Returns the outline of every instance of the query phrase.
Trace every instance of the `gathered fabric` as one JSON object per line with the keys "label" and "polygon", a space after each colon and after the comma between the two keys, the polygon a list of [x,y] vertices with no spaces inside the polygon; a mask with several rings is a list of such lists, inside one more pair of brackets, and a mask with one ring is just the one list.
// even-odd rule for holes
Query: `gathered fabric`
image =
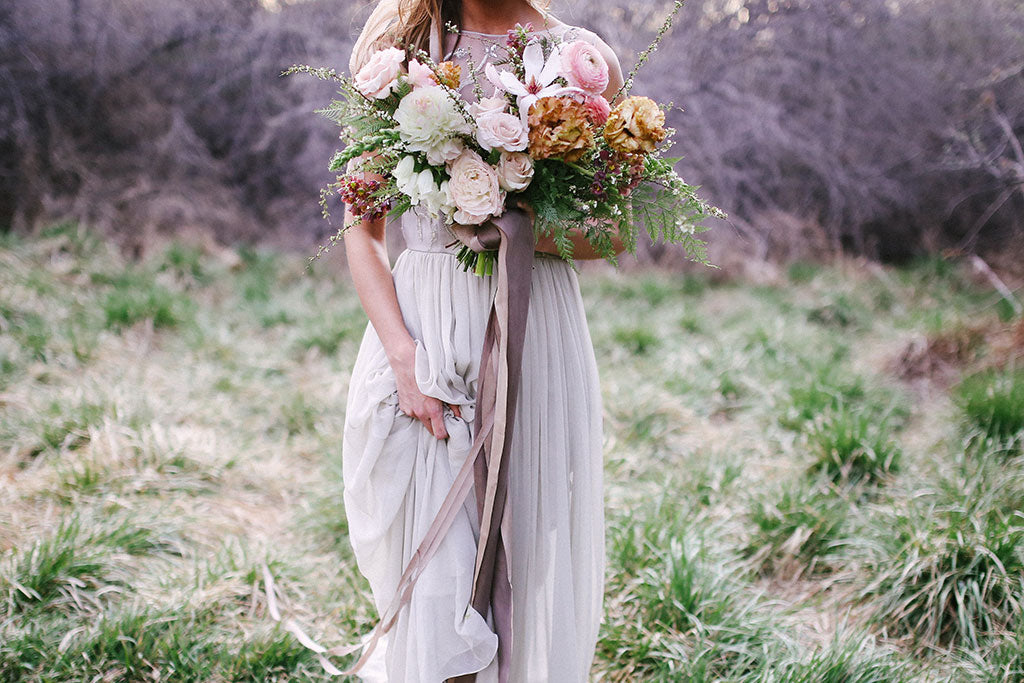
{"label": "gathered fabric", "polygon": [[[601,441],[601,402],[596,365],[575,271],[560,259],[534,258],[531,266],[530,303],[523,348],[523,362],[512,437],[508,445],[508,500],[501,527],[511,585],[513,645],[508,669],[510,681],[586,681],[599,629],[603,589],[604,547]],[[436,440],[421,422],[398,411],[397,386],[384,349],[371,325],[367,326],[353,370],[347,407],[343,454],[344,499],[352,547],[381,614],[390,606],[404,571],[461,469],[472,445],[481,352],[497,280],[462,271],[443,227],[409,214],[401,222],[410,248],[398,256],[393,271],[400,308],[416,347],[416,379],[422,393],[461,408],[461,418],[444,408],[448,440]],[[424,565],[407,603],[357,674],[365,681],[432,682],[476,672],[479,683],[498,682],[498,637],[493,613],[482,614],[470,605],[479,535],[477,495],[471,491],[431,560]]]}

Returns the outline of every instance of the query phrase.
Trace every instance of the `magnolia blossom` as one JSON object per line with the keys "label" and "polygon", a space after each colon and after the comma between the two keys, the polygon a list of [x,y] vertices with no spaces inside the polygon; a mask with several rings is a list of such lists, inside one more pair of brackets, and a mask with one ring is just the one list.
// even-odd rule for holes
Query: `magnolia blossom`
{"label": "magnolia blossom", "polygon": [[516,96],[521,118],[525,126],[531,105],[542,97],[555,96],[571,92],[583,93],[581,89],[573,86],[565,87],[555,82],[560,74],[561,62],[559,48],[554,46],[546,61],[540,41],[534,40],[527,45],[523,53],[524,80],[520,81],[508,70],[498,71],[490,62],[485,69],[486,77],[501,91],[510,93]]}
{"label": "magnolia blossom", "polygon": [[410,59],[408,70],[409,82],[414,88],[419,87],[427,87],[438,84],[436,77],[429,67],[414,59]]}
{"label": "magnolia blossom", "polygon": [[373,53],[367,63],[355,74],[353,81],[357,90],[368,98],[384,99],[392,92],[397,85],[402,63],[405,57],[405,52],[398,48],[390,47]]}
{"label": "magnolia blossom", "polygon": [[415,172],[415,160],[413,156],[407,155],[400,160],[393,173],[398,190],[409,197],[411,205],[423,207],[432,219],[440,216],[441,212],[450,213],[453,209],[451,196],[448,181],[443,181],[439,184],[435,182],[433,172],[429,169],[425,169],[419,172]]}
{"label": "magnolia blossom", "polygon": [[401,100],[394,116],[397,123],[399,136],[409,151],[420,151],[425,153],[430,164],[439,165],[456,158],[462,152],[464,145],[457,135],[469,135],[472,131],[472,126],[461,114],[452,100],[442,87],[435,85],[415,89]]}
{"label": "magnolia blossom", "polygon": [[528,145],[528,131],[521,119],[511,114],[500,112],[490,112],[479,117],[477,124],[477,142],[486,150],[499,149],[510,152],[523,151]]}
{"label": "magnolia blossom", "polygon": [[502,152],[497,168],[498,179],[500,187],[507,191],[513,192],[525,190],[529,185],[532,179],[534,171],[534,162],[528,154],[519,152]]}
{"label": "magnolia blossom", "polygon": [[492,216],[499,215],[503,209],[505,198],[505,191],[500,188],[497,172],[474,151],[465,149],[459,157],[449,163],[449,190],[456,209],[453,216],[455,222],[466,225],[479,225]]}
{"label": "magnolia blossom", "polygon": [[608,86],[609,78],[609,71],[607,63],[594,45],[584,40],[576,40],[564,46],[561,51],[561,75],[565,77],[569,84],[580,88],[588,93],[596,95],[602,94]]}

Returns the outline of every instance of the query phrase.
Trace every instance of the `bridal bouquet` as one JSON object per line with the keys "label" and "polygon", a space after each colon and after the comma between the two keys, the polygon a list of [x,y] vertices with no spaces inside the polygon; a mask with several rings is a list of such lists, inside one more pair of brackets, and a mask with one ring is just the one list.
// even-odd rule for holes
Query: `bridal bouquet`
{"label": "bridal bouquet", "polygon": [[[330,161],[329,169],[340,175],[320,192],[323,216],[329,218],[328,198],[337,193],[357,219],[395,216],[414,209],[450,225],[478,226],[514,206],[532,208],[536,236],[551,235],[563,259],[572,260],[571,232],[582,234],[598,253],[615,264],[615,236],[634,254],[641,225],[652,238],[681,244],[690,259],[709,265],[699,219],[706,216],[725,217],[723,211],[705,202],[673,169],[675,159],[664,156],[673,130],[665,126],[665,108],[647,97],[628,95],[634,76],[670,26],[674,11],[611,102],[603,96],[609,80],[607,64],[592,43],[581,40],[566,41],[519,26],[509,32],[499,59],[486,65],[485,76],[493,95],[484,97],[484,84],[473,78],[474,103],[463,99],[460,67],[452,62],[434,63],[423,51],[390,47],[377,51],[354,76],[341,75],[330,69],[293,65],[285,74],[302,72],[338,82],[340,96],[318,112],[340,125],[345,146]],[[457,256],[465,267],[483,276],[492,272],[493,252],[476,253],[464,245]],[[339,240],[349,226],[344,224],[311,261]]]}

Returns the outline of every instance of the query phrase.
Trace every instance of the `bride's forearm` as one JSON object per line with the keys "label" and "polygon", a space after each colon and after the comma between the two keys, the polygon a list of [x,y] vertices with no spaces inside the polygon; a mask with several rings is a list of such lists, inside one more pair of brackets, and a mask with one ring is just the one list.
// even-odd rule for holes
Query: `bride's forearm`
{"label": "bride's forearm", "polygon": [[[603,258],[579,231],[574,230],[569,232],[573,246],[573,259],[589,260]],[[540,252],[558,255],[559,251],[553,239],[549,234],[539,238],[535,250]],[[625,250],[625,246],[616,234],[611,239],[614,251],[617,255]],[[591,224],[598,224],[600,219],[591,219]]]}
{"label": "bride's forearm", "polygon": [[[415,350],[415,344],[405,325],[399,305],[387,253],[384,231],[384,218],[372,221],[355,222],[346,234],[344,239],[350,275],[361,303],[383,346],[392,366],[409,361]],[[345,221],[349,223],[357,220],[346,210]]]}

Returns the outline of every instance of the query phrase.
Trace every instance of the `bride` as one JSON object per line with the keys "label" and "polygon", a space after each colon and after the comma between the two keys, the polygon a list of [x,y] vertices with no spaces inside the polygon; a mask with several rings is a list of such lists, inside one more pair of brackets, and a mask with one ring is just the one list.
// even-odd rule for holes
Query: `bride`
{"label": "bride", "polygon": [[[520,379],[510,440],[503,449],[507,460],[507,493],[501,525],[511,606],[511,639],[499,638],[494,609],[481,613],[470,605],[480,528],[475,494],[471,491],[431,559],[423,565],[410,596],[357,673],[365,681],[398,683],[485,682],[575,683],[588,680],[601,620],[605,560],[602,482],[602,410],[597,368],[575,270],[558,256],[550,237],[535,245]],[[383,614],[396,595],[403,574],[471,450],[481,354],[497,278],[465,272],[456,259],[452,236],[442,220],[433,221],[409,212],[399,222],[407,247],[390,266],[383,219],[357,221],[344,238],[352,280],[369,320],[352,372],[343,441],[344,504],[357,565],[369,582],[378,611]],[[482,73],[513,26],[530,24],[536,32],[592,42],[609,65],[608,99],[623,83],[615,53],[593,32],[559,22],[537,3],[524,0],[380,0],[353,49],[350,70],[355,74],[373,50],[395,43],[419,45],[437,61],[451,60],[461,68],[461,92],[473,103],[473,69],[488,96],[493,89]],[[598,257],[582,237],[574,238],[576,259]],[[442,30],[449,23],[460,27],[458,34]]]}

